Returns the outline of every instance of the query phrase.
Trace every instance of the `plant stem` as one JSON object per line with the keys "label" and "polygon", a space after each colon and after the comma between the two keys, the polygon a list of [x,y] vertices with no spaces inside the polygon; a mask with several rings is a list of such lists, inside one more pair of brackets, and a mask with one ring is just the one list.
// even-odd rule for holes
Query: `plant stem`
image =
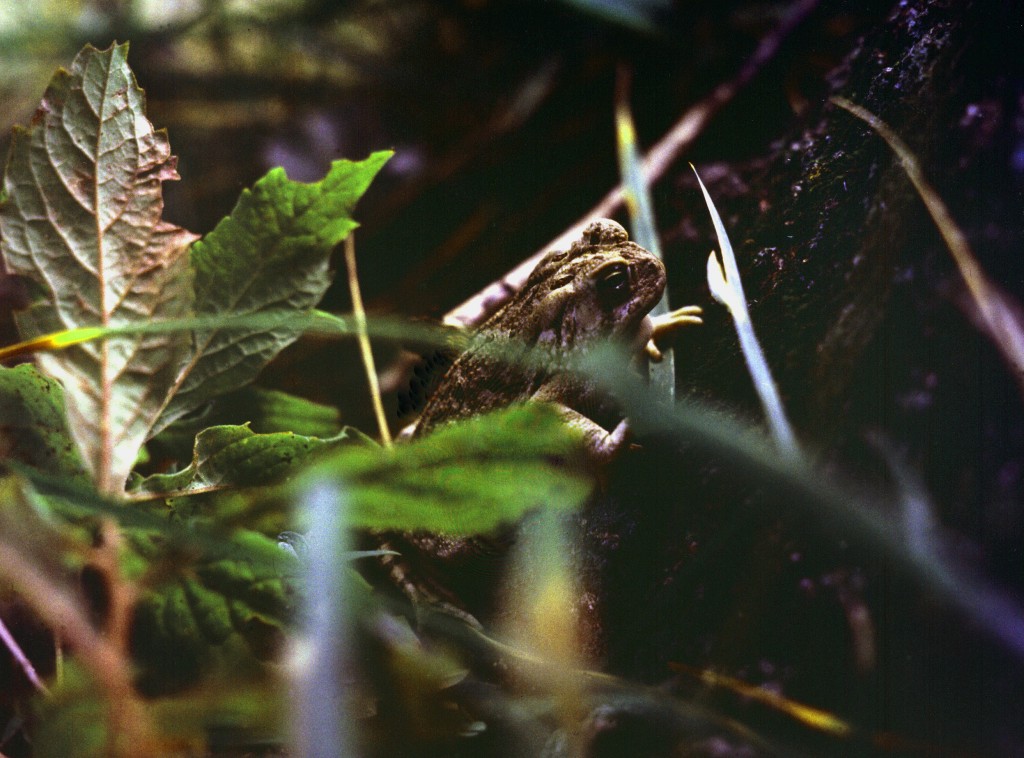
{"label": "plant stem", "polygon": [[354,233],[348,236],[345,241],[344,252],[355,321],[357,338],[366,373],[373,407],[383,445],[389,449],[392,445],[392,440],[382,402],[377,374],[367,331],[366,316],[357,277],[354,238]]}

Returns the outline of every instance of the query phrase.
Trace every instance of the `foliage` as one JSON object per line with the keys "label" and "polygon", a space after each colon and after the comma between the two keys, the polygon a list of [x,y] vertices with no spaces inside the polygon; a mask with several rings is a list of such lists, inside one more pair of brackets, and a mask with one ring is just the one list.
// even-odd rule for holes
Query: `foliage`
{"label": "foliage", "polygon": [[[923,490],[893,453],[888,462],[899,498],[869,497],[810,462],[810,449],[780,456],[757,430],[696,404],[661,404],[615,354],[598,352],[577,368],[618,396],[648,460],[670,461],[665,498],[683,514],[650,514],[623,526],[613,491],[610,509],[573,513],[591,487],[574,435],[550,409],[520,407],[448,427],[388,450],[348,426],[330,406],[248,385],[264,365],[308,326],[351,335],[350,322],[312,312],[330,281],[329,252],[354,229],[353,207],[389,155],[377,152],[361,163],[335,162],[323,181],[301,185],[276,169],[243,193],[234,212],[202,240],[161,220],[161,181],[177,176],[166,136],[149,125],[122,46],[100,53],[88,48],[53,83],[33,124],[17,132],[5,181],[0,231],[6,264],[30,282],[31,307],[19,316],[25,350],[41,351],[36,365],[0,370],[0,444],[7,462],[0,488],[0,616],[27,606],[55,635],[56,663],[32,651],[49,692],[11,691],[13,719],[2,732],[28,734],[38,755],[187,754],[273,752],[305,742],[328,754],[354,744],[368,754],[464,754],[485,743],[518,754],[573,755],[621,751],[625,733],[631,754],[798,754],[947,752],[891,734],[869,735],[815,703],[787,700],[789,670],[770,673],[771,655],[759,662],[772,691],[726,673],[671,664],[672,671],[708,686],[695,699],[580,669],[588,596],[580,592],[581,538],[584,534],[619,560],[630,601],[662,610],[661,601],[693,577],[696,617],[716,590],[757,596],[751,605],[733,603],[725,645],[756,635],[767,576],[701,582],[680,567],[708,561],[706,546],[689,535],[701,507],[685,497],[694,480],[682,460],[711,453],[714,478],[737,479],[759,494],[715,502],[726,528],[712,536],[743,570],[747,558],[746,525],[755,522],[795,566],[770,564],[768,573],[806,571],[786,528],[793,523],[819,530],[829,551],[863,550],[885,566],[883,578],[963,619],[1010,670],[1024,660],[1024,610],[969,563],[943,531]],[[512,601],[499,608],[511,648],[439,601],[399,609],[367,585],[349,565],[369,555],[349,543],[357,527],[395,545],[412,529],[469,537],[470,559],[484,564],[512,530],[518,527]],[[856,657],[875,655],[875,607],[898,616],[893,594],[868,607],[862,589],[833,576]],[[712,687],[770,707],[793,721],[774,734],[754,715],[737,719],[708,694]],[[687,528],[655,535],[680,562],[670,569],[627,543],[630,529],[651,529],[649,523]],[[370,319],[371,334],[443,342],[422,327]],[[302,733],[294,711],[319,706],[334,731]],[[711,282],[714,296],[746,308],[731,271]],[[624,614],[626,627],[656,646],[662,633]],[[879,671],[868,662],[857,682],[838,681],[839,699]],[[701,646],[721,643],[686,616]],[[801,574],[799,583],[824,594],[827,580]],[[828,647],[825,671],[851,650]],[[830,741],[806,747],[811,730]],[[799,640],[797,622],[780,628]],[[319,684],[297,696],[304,679]],[[400,582],[401,561],[389,563]]]}
{"label": "foliage", "polygon": [[323,443],[318,438],[299,435],[289,432],[257,434],[247,426],[214,426],[197,433],[191,464],[175,473],[154,474],[134,483],[130,488],[132,495],[183,495],[231,487],[260,485],[279,479],[284,471]]}
{"label": "foliage", "polygon": [[32,127],[16,129],[4,182],[6,198],[0,217],[4,259],[10,272],[27,278],[32,288],[32,305],[17,316],[24,340],[82,327],[128,328],[156,320],[223,314],[280,316],[280,324],[258,329],[202,329],[151,334],[129,333],[39,356],[42,369],[64,384],[71,432],[101,492],[118,493],[148,436],[212,398],[250,382],[269,360],[299,335],[287,319],[316,305],[329,284],[328,259],[331,249],[355,227],[350,210],[390,154],[378,152],[361,165],[337,160],[323,181],[307,185],[289,181],[282,170],[274,170],[243,194],[232,214],[189,250],[195,235],[162,221],[161,182],[178,178],[165,134],[155,131],[144,115],[144,98],[126,64],[127,45],[101,53],[87,47],[67,72],[59,72],[45,94],[39,114]]}
{"label": "foliage", "polygon": [[[304,185],[275,168],[243,193],[232,213],[203,238],[162,220],[162,181],[178,178],[167,138],[146,119],[144,97],[126,63],[127,44],[100,51],[87,47],[50,82],[34,122],[15,130],[0,209],[0,248],[7,269],[27,281],[31,303],[16,316],[25,351],[36,351],[36,364],[0,369],[0,434],[8,470],[0,551],[10,560],[0,577],[41,619],[84,641],[55,691],[39,703],[35,743],[40,755],[90,755],[134,752],[128,732],[164,750],[200,744],[216,718],[189,722],[175,693],[189,687],[212,715],[239,703],[228,682],[248,682],[248,730],[267,717],[279,724],[278,699],[262,697],[279,674],[264,664],[278,659],[301,597],[305,558],[279,546],[275,532],[298,525],[289,508],[308,481],[327,481],[353,498],[346,528],[439,529],[462,536],[490,531],[540,506],[574,507],[586,496],[590,483],[575,458],[579,438],[545,409],[516,408],[388,451],[355,430],[339,428],[336,410],[279,392],[247,388],[263,367],[300,334],[331,280],[330,253],[356,226],[352,209],[391,154],[378,151],[362,162],[335,161],[323,180]],[[138,667],[133,693],[103,671],[107,654]],[[140,693],[151,698],[131,723],[106,719],[107,700],[134,708]],[[109,631],[111,643],[95,640],[93,623]],[[89,735],[68,743],[66,734]]]}
{"label": "foliage", "polygon": [[447,426],[426,437],[391,452],[368,446],[346,446],[325,456],[310,469],[309,476],[316,480],[328,475],[351,485],[350,522],[356,526],[383,529],[406,529],[434,531],[450,535],[469,535],[490,532],[500,525],[512,523],[534,508],[571,509],[582,503],[590,488],[577,454],[579,435],[562,423],[557,413],[546,407],[519,406]]}
{"label": "foliage", "polygon": [[358,225],[349,217],[354,205],[391,154],[387,151],[375,153],[363,162],[335,161],[325,179],[309,185],[288,180],[283,169],[273,169],[251,189],[243,192],[231,215],[191,248],[190,258],[195,278],[195,311],[199,316],[232,315],[279,315],[280,324],[261,324],[259,329],[198,329],[193,335],[193,348],[184,369],[178,375],[173,393],[156,425],[158,429],[212,398],[250,382],[272,357],[298,337],[300,332],[287,322],[297,312],[309,311],[319,302],[329,284],[329,253]]}

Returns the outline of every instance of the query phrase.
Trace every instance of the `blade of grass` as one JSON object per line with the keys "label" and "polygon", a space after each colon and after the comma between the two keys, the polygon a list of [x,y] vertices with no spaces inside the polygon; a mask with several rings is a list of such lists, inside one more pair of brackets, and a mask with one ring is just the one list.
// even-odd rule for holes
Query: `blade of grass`
{"label": "blade of grass", "polygon": [[308,550],[304,561],[305,587],[300,634],[296,635],[290,656],[294,691],[292,702],[293,742],[296,754],[318,758],[355,756],[353,724],[343,706],[345,695],[341,688],[347,672],[349,648],[352,643],[346,609],[345,508],[345,495],[340,486],[324,479],[309,486],[301,499],[304,522],[316,525],[307,540]]}
{"label": "blade of grass", "polygon": [[[623,197],[629,213],[633,240],[660,259],[662,258],[649,189],[637,143],[634,123],[628,100],[628,75],[624,68],[619,68],[616,90],[615,119],[620,172],[622,177]],[[675,379],[674,356],[672,349],[665,349],[660,362],[650,363],[648,369],[654,391],[667,398],[673,398],[675,393]],[[653,317],[667,314],[670,310],[667,290],[649,314]]]}
{"label": "blade of grass", "polygon": [[[503,592],[509,612],[503,636],[513,640],[545,663],[530,679],[532,686],[541,686],[554,696],[555,714],[572,744],[580,738],[573,726],[584,717],[585,679],[581,674],[583,639],[576,603],[581,594],[579,565],[575,565],[570,520],[554,509],[545,509],[520,524],[511,557],[508,580]],[[573,744],[574,754],[584,746]]]}
{"label": "blade of grass", "polygon": [[[285,322],[278,313],[248,314],[224,314],[152,321],[125,327],[85,327],[59,331],[0,349],[0,361],[34,353],[62,350],[85,342],[127,334],[152,334],[209,329],[229,330],[233,329],[246,330],[287,326],[301,327],[306,336],[328,338],[349,337],[359,335],[355,317],[338,315],[316,310],[293,312]],[[365,320],[368,335],[389,339],[413,340],[437,347],[451,347],[455,338],[449,330],[443,330],[426,324],[410,322],[395,318],[377,317]]]}
{"label": "blade of grass", "polygon": [[937,548],[924,553],[907,550],[906,524],[886,516],[892,506],[845,479],[824,475],[809,466],[804,456],[783,456],[767,444],[762,436],[723,413],[691,401],[670,406],[655,401],[644,389],[639,378],[600,349],[582,358],[582,364],[598,384],[622,400],[625,412],[639,428],[662,432],[682,443],[692,444],[722,460],[735,475],[772,494],[773,500],[798,510],[810,522],[847,530],[864,544],[873,545],[895,570],[903,572],[923,590],[933,593],[1000,643],[1024,662],[1024,606],[1018,598],[995,587],[976,569],[953,557],[952,549]]}
{"label": "blade of grass", "polygon": [[742,351],[766,415],[772,437],[779,451],[790,458],[799,458],[800,453],[797,441],[787,418],[775,383],[760,344],[755,335],[733,249],[724,225],[704,184],[691,164],[711,215],[721,251],[722,261],[718,260],[713,252],[708,259],[708,283],[714,298],[729,310],[735,324]]}

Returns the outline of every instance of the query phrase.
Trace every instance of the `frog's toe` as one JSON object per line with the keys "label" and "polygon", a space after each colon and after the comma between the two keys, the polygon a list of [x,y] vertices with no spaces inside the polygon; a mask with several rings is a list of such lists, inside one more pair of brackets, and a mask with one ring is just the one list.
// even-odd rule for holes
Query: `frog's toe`
{"label": "frog's toe", "polygon": [[702,324],[702,307],[695,305],[690,305],[679,308],[668,313],[657,316],[651,318],[652,325],[650,337],[643,350],[650,360],[657,362],[662,359],[662,354],[656,342],[678,329],[685,326]]}

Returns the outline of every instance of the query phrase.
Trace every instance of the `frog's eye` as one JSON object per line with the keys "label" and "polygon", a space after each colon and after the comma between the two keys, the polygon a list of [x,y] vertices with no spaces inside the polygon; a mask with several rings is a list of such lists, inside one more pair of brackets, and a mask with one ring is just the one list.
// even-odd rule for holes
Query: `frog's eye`
{"label": "frog's eye", "polygon": [[598,297],[605,306],[616,306],[626,301],[630,294],[630,283],[628,266],[624,263],[612,263],[602,268],[596,279],[596,286]]}

